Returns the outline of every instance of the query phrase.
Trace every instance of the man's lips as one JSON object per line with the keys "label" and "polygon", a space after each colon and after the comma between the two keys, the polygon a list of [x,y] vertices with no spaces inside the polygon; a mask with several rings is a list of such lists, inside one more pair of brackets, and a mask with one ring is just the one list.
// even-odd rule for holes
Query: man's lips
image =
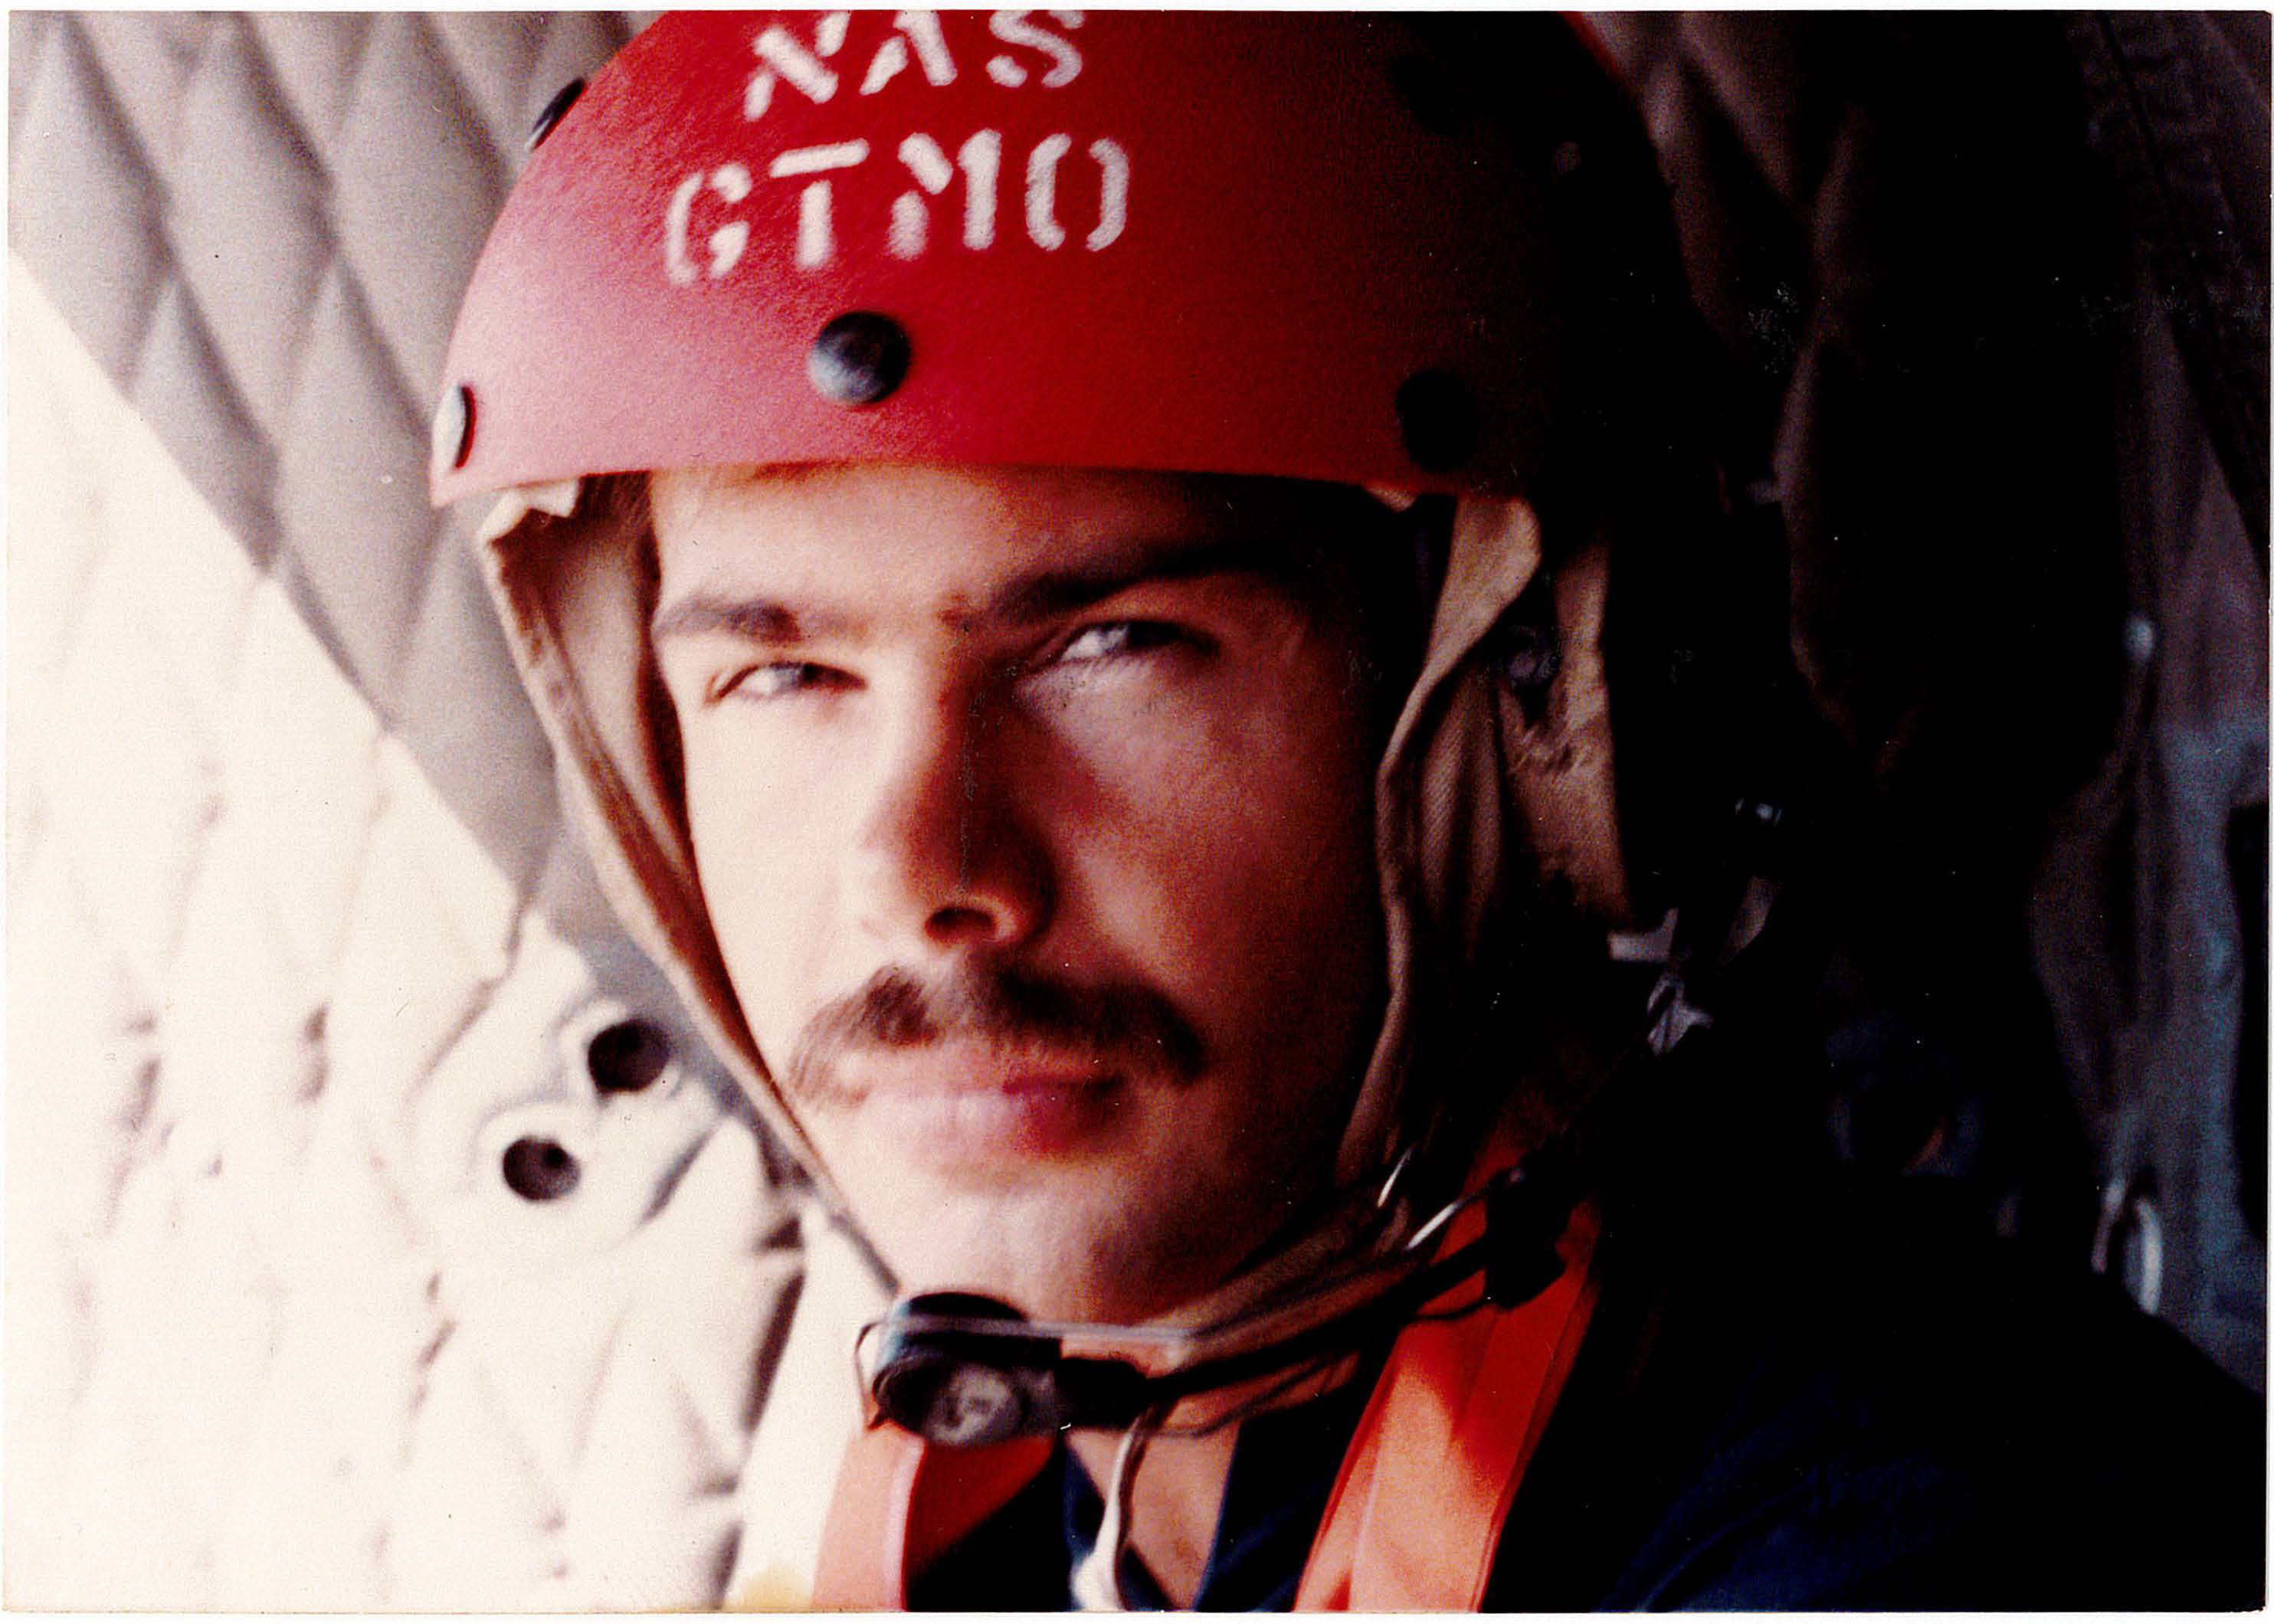
{"label": "man's lips", "polygon": [[867,1131],[885,1139],[909,1162],[942,1170],[982,1169],[1013,1162],[1070,1154],[1108,1124],[1126,1086],[1123,1077],[1096,1059],[1040,1049],[1010,1049],[952,1041],[903,1049],[860,1049],[840,1059],[832,1082],[847,1111]]}
{"label": "man's lips", "polygon": [[1110,1075],[1113,1068],[1103,1057],[1048,1045],[1026,1043],[1004,1045],[954,1038],[913,1046],[862,1048],[840,1056],[832,1069],[834,1088],[860,1097],[878,1094],[951,1094],[1022,1090],[1042,1086],[1078,1087]]}

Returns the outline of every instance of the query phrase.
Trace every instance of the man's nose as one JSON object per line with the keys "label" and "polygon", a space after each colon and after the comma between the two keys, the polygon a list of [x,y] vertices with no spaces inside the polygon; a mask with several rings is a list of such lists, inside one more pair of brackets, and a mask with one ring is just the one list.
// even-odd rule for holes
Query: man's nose
{"label": "man's nose", "polygon": [[923,954],[1013,949],[1039,936],[1049,919],[1052,883],[1045,852],[1031,828],[1031,813],[1011,783],[1002,718],[990,717],[983,699],[945,693],[928,698],[896,720],[882,756],[855,843],[853,881],[863,927],[898,951]]}

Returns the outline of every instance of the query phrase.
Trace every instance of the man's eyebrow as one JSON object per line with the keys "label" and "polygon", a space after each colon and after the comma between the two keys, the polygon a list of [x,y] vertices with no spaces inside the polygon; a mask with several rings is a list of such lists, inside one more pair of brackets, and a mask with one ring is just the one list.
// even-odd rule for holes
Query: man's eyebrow
{"label": "man's eyebrow", "polygon": [[697,590],[659,608],[651,620],[649,630],[651,642],[674,636],[723,633],[753,643],[795,643],[842,627],[843,617],[827,613],[802,615],[778,600],[761,597],[737,597]]}
{"label": "man's eyebrow", "polygon": [[[1015,577],[992,594],[981,607],[952,609],[944,617],[966,628],[986,623],[1028,624],[1072,613],[1141,584],[1228,574],[1252,574],[1284,585],[1297,578],[1301,543],[1281,538],[1247,536],[1179,543],[1140,542],[1070,567],[1041,568]],[[650,640],[723,633],[751,643],[789,645],[841,633],[850,625],[850,617],[826,610],[801,612],[773,598],[696,590],[659,608],[649,623]]]}
{"label": "man's eyebrow", "polygon": [[970,620],[1025,624],[1076,612],[1142,583],[1227,574],[1251,574],[1284,584],[1297,575],[1299,544],[1278,538],[1235,537],[1184,544],[1140,544],[1103,558],[1067,568],[1040,569],[1015,578],[998,590]]}

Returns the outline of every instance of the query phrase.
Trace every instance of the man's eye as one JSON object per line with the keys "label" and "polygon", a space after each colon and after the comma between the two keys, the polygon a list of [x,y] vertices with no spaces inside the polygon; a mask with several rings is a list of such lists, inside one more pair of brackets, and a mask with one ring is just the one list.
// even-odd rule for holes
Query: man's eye
{"label": "man's eye", "polygon": [[710,697],[714,701],[731,698],[750,701],[763,701],[795,696],[802,694],[835,691],[848,687],[853,680],[844,673],[812,663],[783,661],[741,668],[713,683]]}
{"label": "man's eye", "polygon": [[1159,622],[1125,620],[1092,626],[1074,635],[1057,657],[1058,664],[1076,664],[1109,659],[1192,642],[1188,635],[1176,627]]}

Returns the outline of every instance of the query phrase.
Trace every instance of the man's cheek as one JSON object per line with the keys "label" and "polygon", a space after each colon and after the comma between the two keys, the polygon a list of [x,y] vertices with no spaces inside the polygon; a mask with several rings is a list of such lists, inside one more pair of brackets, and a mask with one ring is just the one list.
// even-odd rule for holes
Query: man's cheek
{"label": "man's cheek", "polygon": [[785,1062],[800,1028],[800,1011],[810,1002],[831,933],[825,920],[826,876],[818,864],[787,858],[790,847],[779,829],[745,826],[697,842],[701,883],[711,907],[713,928],[744,1014],[770,1067]]}

